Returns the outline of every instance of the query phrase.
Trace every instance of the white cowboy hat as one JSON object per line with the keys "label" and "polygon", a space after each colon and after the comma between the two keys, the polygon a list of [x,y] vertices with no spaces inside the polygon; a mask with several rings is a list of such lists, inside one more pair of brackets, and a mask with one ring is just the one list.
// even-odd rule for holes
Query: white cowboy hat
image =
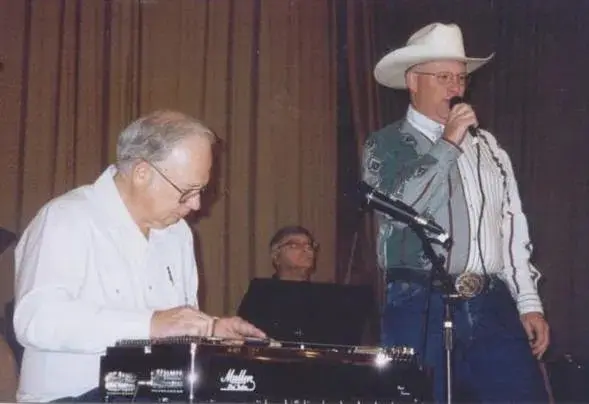
{"label": "white cowboy hat", "polygon": [[439,60],[455,60],[465,62],[467,73],[471,73],[488,62],[495,54],[490,55],[486,58],[470,58],[465,56],[462,32],[456,24],[432,23],[415,32],[408,40],[406,46],[395,50],[384,56],[377,64],[374,71],[375,80],[386,87],[398,89],[406,89],[405,74],[410,67],[422,63]]}

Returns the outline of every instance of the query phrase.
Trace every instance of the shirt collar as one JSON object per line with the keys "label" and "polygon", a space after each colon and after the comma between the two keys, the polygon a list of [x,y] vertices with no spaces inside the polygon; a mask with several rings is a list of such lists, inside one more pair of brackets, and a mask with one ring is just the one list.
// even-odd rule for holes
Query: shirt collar
{"label": "shirt collar", "polygon": [[406,116],[407,121],[413,126],[421,132],[429,139],[433,142],[437,141],[442,135],[444,130],[445,126],[429,118],[423,114],[419,112],[411,105],[409,105],[408,110]]}
{"label": "shirt collar", "polygon": [[[93,189],[94,199],[100,209],[113,219],[117,227],[123,227],[144,241],[148,241],[143,234],[127,208],[114,181],[114,177],[118,171],[114,164],[108,167],[93,184]],[[149,243],[155,237],[167,234],[180,223],[177,223],[165,228],[159,229],[151,228],[149,234]]]}
{"label": "shirt collar", "polygon": [[[127,207],[123,201],[119,191],[114,181],[114,177],[117,172],[116,165],[110,165],[100,176],[93,185],[93,198],[96,202],[98,207],[110,217],[115,227],[122,230],[124,228],[127,235],[133,234],[137,239],[147,242],[139,227],[132,217]],[[158,233],[165,233],[168,229],[151,229],[149,240]]]}

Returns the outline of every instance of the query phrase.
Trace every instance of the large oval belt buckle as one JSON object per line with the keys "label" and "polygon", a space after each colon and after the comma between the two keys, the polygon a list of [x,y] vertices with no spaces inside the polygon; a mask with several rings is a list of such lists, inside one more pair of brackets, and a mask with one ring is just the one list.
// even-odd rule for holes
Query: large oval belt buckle
{"label": "large oval belt buckle", "polygon": [[469,299],[474,297],[478,295],[482,292],[485,285],[485,278],[480,274],[475,273],[471,272],[464,272],[456,278],[455,284],[455,288],[457,292],[461,297]]}

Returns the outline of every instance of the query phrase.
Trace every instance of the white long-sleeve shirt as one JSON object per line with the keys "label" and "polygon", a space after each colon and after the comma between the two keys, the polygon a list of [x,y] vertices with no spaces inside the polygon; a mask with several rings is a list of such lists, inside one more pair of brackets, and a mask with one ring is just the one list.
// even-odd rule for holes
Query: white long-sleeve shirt
{"label": "white long-sleeve shirt", "polygon": [[[471,241],[466,268],[482,270],[481,254],[487,272],[497,274],[505,280],[515,300],[520,313],[535,312],[544,312],[537,290],[537,283],[540,278],[540,273],[530,261],[532,245],[530,240],[527,221],[522,209],[518,188],[511,162],[507,154],[498,144],[494,136],[488,132],[478,129],[485,140],[466,136],[460,146],[462,154],[457,160],[458,167],[467,204]],[[433,142],[437,142],[444,132],[444,126],[428,118],[410,106],[407,113],[407,120]],[[481,226],[481,241],[479,245],[477,238],[479,220],[483,198],[484,194],[486,207],[483,211],[483,226]],[[477,141],[481,144],[481,183],[478,178],[478,171]],[[504,175],[497,175],[498,163],[504,171]]]}
{"label": "white long-sleeve shirt", "polygon": [[152,311],[186,305],[197,305],[197,271],[191,230],[183,220],[163,230],[151,230],[148,239],[143,235],[133,220],[121,198],[113,180],[116,169],[111,165],[94,184],[80,187],[47,203],[39,212],[26,229],[16,248],[15,292],[16,300],[14,323],[17,339],[25,347],[17,401],[44,402],[67,396],[77,396],[98,386],[100,355],[119,339],[149,338]]}

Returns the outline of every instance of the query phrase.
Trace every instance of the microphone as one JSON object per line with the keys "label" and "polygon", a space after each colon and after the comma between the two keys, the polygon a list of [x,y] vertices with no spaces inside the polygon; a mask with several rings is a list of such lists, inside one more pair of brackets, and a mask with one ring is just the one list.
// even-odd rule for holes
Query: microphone
{"label": "microphone", "polygon": [[417,211],[410,206],[399,200],[390,198],[380,192],[376,191],[373,187],[369,186],[365,181],[359,182],[359,191],[363,199],[368,207],[372,206],[376,210],[389,215],[397,220],[409,225],[419,225],[428,231],[436,235],[436,239],[444,245],[449,241],[450,237],[448,233],[440,226],[434,222],[419,215]]}
{"label": "microphone", "polygon": [[[465,101],[462,97],[458,96],[453,96],[449,101],[449,105],[450,111],[454,106],[458,104],[465,103]],[[478,135],[478,129],[472,125],[471,124],[468,128],[468,132],[469,132],[471,136],[476,138]]]}

